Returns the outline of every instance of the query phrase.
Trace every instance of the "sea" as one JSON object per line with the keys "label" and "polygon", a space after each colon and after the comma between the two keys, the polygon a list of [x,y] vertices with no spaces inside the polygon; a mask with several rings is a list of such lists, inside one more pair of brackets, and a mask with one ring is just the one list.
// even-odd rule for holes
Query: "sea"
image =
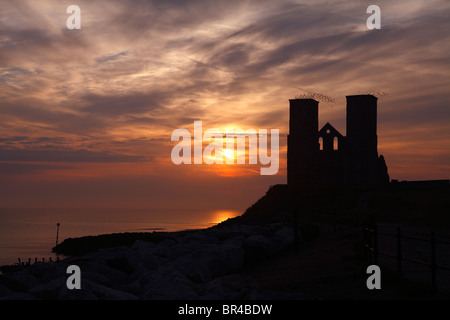
{"label": "sea", "polygon": [[0,210],[0,265],[10,265],[22,262],[46,261],[59,259],[57,255],[51,251],[57,243],[61,243],[64,239],[113,233],[132,232],[175,231],[190,229],[200,229],[210,227],[224,220],[238,216],[243,213],[237,210],[213,210],[157,209],[92,208],[52,208],[48,209],[38,208],[6,208]]}

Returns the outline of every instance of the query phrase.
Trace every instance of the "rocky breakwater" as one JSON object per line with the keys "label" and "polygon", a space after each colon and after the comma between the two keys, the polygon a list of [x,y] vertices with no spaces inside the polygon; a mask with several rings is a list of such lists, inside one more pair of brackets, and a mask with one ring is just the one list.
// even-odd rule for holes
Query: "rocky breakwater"
{"label": "rocky breakwater", "polygon": [[[222,299],[303,299],[301,294],[289,294],[262,290],[243,270],[263,261],[270,256],[281,252],[292,246],[294,239],[294,230],[291,225],[281,223],[269,225],[250,225],[228,224],[207,229],[170,233],[162,233],[157,242],[137,240],[131,244],[102,248],[95,251],[65,258],[60,262],[48,262],[14,268],[0,276],[0,299],[109,299],[129,300],[133,299],[172,300]],[[81,289],[67,289],[66,282],[69,276],[66,272],[68,265],[77,265],[81,271]]]}

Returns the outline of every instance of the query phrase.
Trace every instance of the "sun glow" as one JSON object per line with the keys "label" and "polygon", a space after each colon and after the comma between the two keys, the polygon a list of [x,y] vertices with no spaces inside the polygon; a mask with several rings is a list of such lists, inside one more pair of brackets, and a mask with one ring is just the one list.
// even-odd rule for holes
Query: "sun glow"
{"label": "sun glow", "polygon": [[[228,149],[225,149],[224,148],[223,153],[227,159],[234,160],[235,158],[235,154],[233,150]],[[233,161],[232,163],[234,163]]]}

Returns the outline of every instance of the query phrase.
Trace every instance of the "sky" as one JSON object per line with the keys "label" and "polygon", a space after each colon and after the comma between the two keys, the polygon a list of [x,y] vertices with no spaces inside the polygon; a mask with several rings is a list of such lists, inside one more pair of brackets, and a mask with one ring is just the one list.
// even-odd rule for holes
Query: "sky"
{"label": "sky", "polygon": [[[78,207],[230,209],[243,211],[263,195],[271,185],[286,183],[286,137],[288,133],[289,99],[317,92],[333,99],[319,103],[319,129],[328,121],[345,136],[345,95],[378,93],[378,151],[385,156],[391,180],[450,179],[450,173],[450,2],[442,0],[420,1],[339,1],[153,0],[63,1],[59,0],[13,1],[0,0],[0,207]],[[195,120],[202,120],[203,129],[279,129],[280,167],[276,175],[260,175],[261,164],[175,165],[171,160],[171,152],[176,142],[170,141],[174,129],[183,128],[193,132]],[[381,8],[381,29],[368,29],[366,8],[374,3]],[[81,29],[68,29],[66,8],[75,3],[81,10]]]}

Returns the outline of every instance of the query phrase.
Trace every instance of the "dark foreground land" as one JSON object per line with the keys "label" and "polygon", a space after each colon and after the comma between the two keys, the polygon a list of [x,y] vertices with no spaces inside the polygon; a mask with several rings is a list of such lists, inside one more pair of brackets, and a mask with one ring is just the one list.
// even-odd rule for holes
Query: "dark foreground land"
{"label": "dark foreground land", "polygon": [[[450,190],[446,181],[440,181],[437,186],[432,183],[399,183],[380,188],[348,188],[320,187],[312,191],[300,186],[294,191],[285,190],[283,185],[272,189],[246,212],[250,214],[268,216],[273,207],[273,202],[294,204],[293,213],[297,215],[299,221],[310,223],[318,228],[319,234],[310,241],[302,241],[297,248],[266,260],[264,264],[253,267],[249,272],[262,288],[269,288],[273,290],[283,290],[287,292],[300,290],[307,295],[317,296],[323,299],[379,299],[383,300],[436,299],[450,299]],[[366,267],[374,262],[368,262],[366,249],[363,245],[363,225],[378,225],[378,230],[395,235],[397,227],[401,229],[406,237],[410,236],[427,240],[421,241],[401,239],[402,257],[429,263],[431,254],[429,239],[430,233],[434,231],[438,239],[448,244],[437,245],[435,254],[438,265],[449,268],[436,270],[436,289],[431,286],[431,267],[402,261],[402,274],[397,273],[397,258],[378,255],[378,262],[382,271],[382,290],[369,290],[366,285],[367,278]],[[379,236],[378,241],[379,251],[396,254],[397,246],[397,238],[390,236]],[[281,210],[289,210],[285,206]]]}
{"label": "dark foreground land", "polygon": [[[450,226],[450,188],[416,188],[392,187],[379,189],[322,187],[315,189],[300,187],[274,186],[241,216],[227,221],[208,229],[177,232],[127,233],[68,239],[53,249],[69,257],[59,262],[3,267],[0,279],[0,299],[106,299],[135,300],[139,299],[164,300],[252,300],[369,299],[397,300],[416,299],[450,299],[450,283],[441,273],[437,273],[437,290],[432,290],[427,272],[405,263],[403,267],[421,276],[409,277],[407,272],[401,276],[396,272],[395,263],[379,259],[382,273],[380,290],[369,290],[366,285],[368,262],[362,239],[363,224],[376,222],[387,227],[402,225],[411,230],[436,230],[443,238],[448,237]],[[66,288],[66,267],[71,264],[77,264],[82,271],[83,288],[74,292]],[[427,256],[427,249],[410,242],[403,242],[404,252],[410,247],[423,258]],[[439,247],[439,257],[450,256],[450,247]],[[386,244],[385,249],[395,250],[395,245]]]}
{"label": "dark foreground land", "polygon": [[316,239],[308,242],[304,242],[299,245],[298,252],[290,251],[269,259],[264,263],[253,268],[247,272],[263,289],[280,290],[287,292],[294,292],[301,290],[305,295],[318,297],[325,300],[359,299],[370,300],[378,300],[443,299],[448,300],[450,296],[447,286],[445,291],[434,292],[430,285],[429,277],[425,277],[420,281],[399,276],[394,268],[388,269],[381,266],[381,290],[369,290],[366,285],[366,281],[369,276],[366,272],[361,244],[361,228],[344,225],[338,226],[339,230],[334,234],[327,225],[320,225],[321,235]]}

